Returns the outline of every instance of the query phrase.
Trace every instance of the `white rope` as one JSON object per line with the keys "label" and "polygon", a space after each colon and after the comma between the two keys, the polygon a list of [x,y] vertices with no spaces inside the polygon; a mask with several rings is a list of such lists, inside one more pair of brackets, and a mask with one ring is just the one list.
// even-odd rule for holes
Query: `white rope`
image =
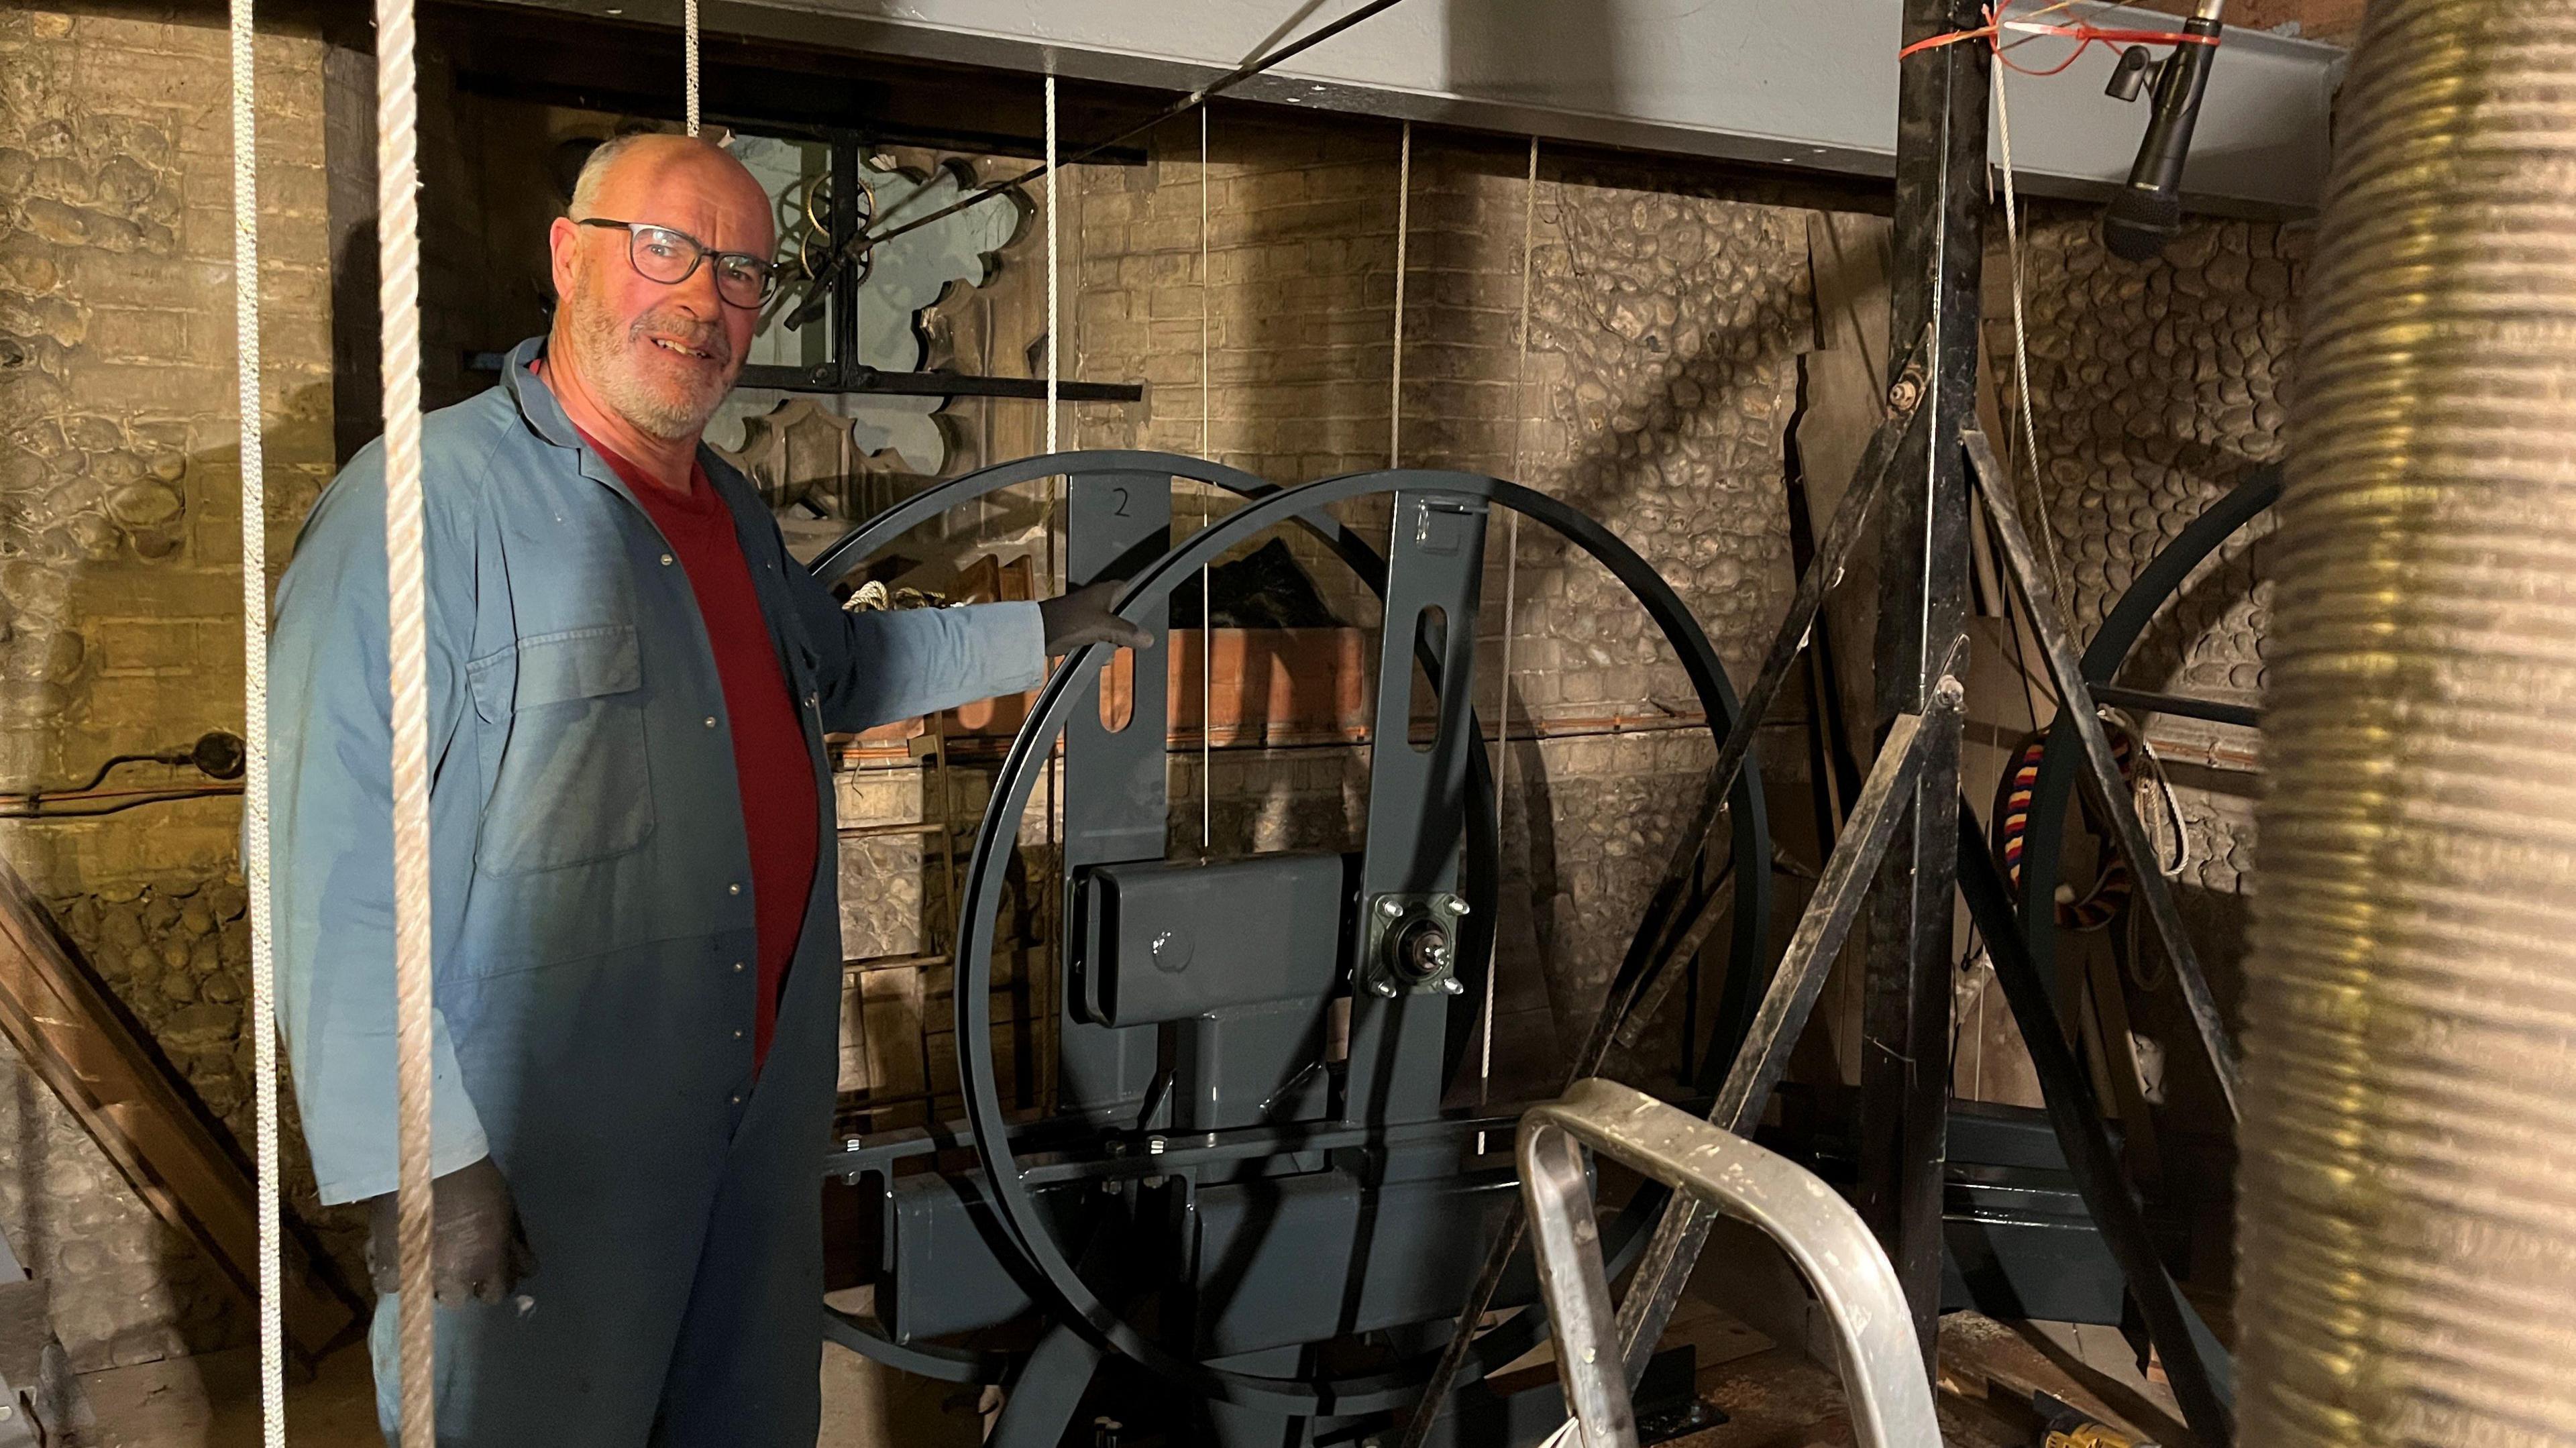
{"label": "white rope", "polygon": [[2030,379],[2025,275],[2019,225],[2005,69],[1997,67],[1994,80],[2013,320],[2016,406],[2022,437],[2023,471],[2029,478],[2038,516],[2031,521],[2038,532],[2061,607],[2072,607],[2074,601],[2060,560],[2040,470]]}
{"label": "white rope", "polygon": [[693,138],[700,134],[700,37],[699,0],[684,0],[683,26],[685,59],[686,133]]}
{"label": "white rope", "polygon": [[[1209,458],[1212,445],[1211,398],[1210,249],[1210,125],[1208,108],[1200,107],[1200,312],[1201,352],[1199,373],[1201,413],[1199,455]],[[1203,562],[1200,579],[1201,637],[1201,800],[1202,852],[1212,849],[1212,741],[1213,735],[1212,658],[1215,635],[1210,564]],[[1212,523],[1213,491],[1201,486],[1202,531]]]}
{"label": "white rope", "polygon": [[1047,329],[1045,392],[1045,420],[1047,452],[1059,451],[1059,394],[1060,304],[1059,219],[1057,78],[1050,73],[1045,79],[1044,118],[1046,241],[1046,295]]}
{"label": "white rope", "polygon": [[413,0],[377,0],[379,233],[391,701],[397,1087],[400,1394],[400,1448],[435,1448],[433,1300],[430,1275],[432,1032],[426,659],[421,438],[416,49]]}
{"label": "white rope", "polygon": [[259,298],[254,0],[231,0],[232,117],[236,312],[241,503],[240,507],[245,693],[244,865],[251,946],[249,1027],[253,1048],[260,1367],[263,1442],[267,1448],[285,1448],[278,1093],[269,855],[266,534]]}
{"label": "white rope", "polygon": [[1411,126],[1409,120],[1402,126],[1399,173],[1399,208],[1397,220],[1394,293],[1393,350],[1391,374],[1389,468],[1400,467],[1401,392],[1403,373],[1403,356],[1411,159]]}
{"label": "white rope", "polygon": [[[1533,134],[1529,143],[1524,195],[1523,259],[1517,351],[1512,389],[1512,444],[1506,478],[1516,482],[1520,479],[1525,415],[1524,387],[1529,348],[1534,252],[1535,195],[1539,154],[1539,139]],[[1506,556],[1495,779],[1497,873],[1509,775],[1509,722],[1516,601],[1516,569],[1521,513],[1511,510],[1506,527]],[[1479,1046],[1478,1104],[1487,1102],[1490,1084],[1500,961],[1501,930],[1497,919],[1489,954]],[[1478,1150],[1481,1155],[1485,1146],[1480,1132]]]}

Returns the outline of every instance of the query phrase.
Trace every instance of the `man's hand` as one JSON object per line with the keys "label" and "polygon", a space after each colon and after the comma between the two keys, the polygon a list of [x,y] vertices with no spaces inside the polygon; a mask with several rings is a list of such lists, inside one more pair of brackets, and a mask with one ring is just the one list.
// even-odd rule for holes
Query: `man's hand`
{"label": "man's hand", "polygon": [[1045,652],[1052,656],[1067,654],[1079,647],[1100,642],[1123,648],[1149,648],[1155,640],[1151,631],[1117,616],[1111,609],[1122,581],[1101,581],[1038,604],[1045,638]]}
{"label": "man's hand", "polygon": [[[532,1275],[537,1265],[504,1177],[489,1156],[433,1180],[432,1281],[436,1303],[453,1308],[474,1300],[495,1304],[509,1299],[522,1278]],[[366,1257],[373,1284],[380,1294],[399,1289],[396,1194],[388,1193],[368,1199],[369,1229]]]}

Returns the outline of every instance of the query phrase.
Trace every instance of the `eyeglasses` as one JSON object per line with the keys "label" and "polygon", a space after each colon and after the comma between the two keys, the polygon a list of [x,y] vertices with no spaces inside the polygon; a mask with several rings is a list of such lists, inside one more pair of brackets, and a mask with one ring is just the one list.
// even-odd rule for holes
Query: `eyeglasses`
{"label": "eyeglasses", "polygon": [[779,285],[779,267],[751,253],[716,251],[686,233],[665,227],[600,218],[579,219],[578,225],[626,232],[628,260],[635,271],[649,281],[675,286],[692,277],[702,261],[713,260],[718,296],[728,305],[755,310],[767,302]]}

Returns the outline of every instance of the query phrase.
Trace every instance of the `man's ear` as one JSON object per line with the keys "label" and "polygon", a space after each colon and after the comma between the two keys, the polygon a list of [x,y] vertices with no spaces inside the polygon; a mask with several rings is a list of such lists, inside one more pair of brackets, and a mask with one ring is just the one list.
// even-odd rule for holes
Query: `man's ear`
{"label": "man's ear", "polygon": [[549,233],[550,268],[553,285],[558,299],[569,296],[574,284],[575,250],[580,238],[580,228],[569,217],[558,217],[552,222]]}

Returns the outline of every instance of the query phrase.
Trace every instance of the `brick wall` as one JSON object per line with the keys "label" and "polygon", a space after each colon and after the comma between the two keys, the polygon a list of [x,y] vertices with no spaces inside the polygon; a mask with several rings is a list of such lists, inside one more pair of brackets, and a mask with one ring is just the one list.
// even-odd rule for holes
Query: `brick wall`
{"label": "brick wall", "polygon": [[[0,790],[79,781],[109,755],[181,747],[203,730],[242,728],[237,418],[234,361],[228,39],[217,18],[21,6],[0,15],[0,474]],[[91,822],[0,825],[0,853],[47,898],[174,1061],[247,1146],[247,1044],[239,1039],[246,947],[236,866],[237,805],[225,799],[149,807]],[[0,1193],[0,1228],[54,1285],[55,1322],[77,1367],[136,1361],[237,1339],[248,1322],[220,1278],[142,1207],[52,1095],[0,1050]],[[259,57],[266,442],[272,557],[279,560],[330,466],[329,258],[324,230],[321,41],[307,34],[263,35]],[[129,788],[171,781],[174,771],[143,766],[115,777]]]}

